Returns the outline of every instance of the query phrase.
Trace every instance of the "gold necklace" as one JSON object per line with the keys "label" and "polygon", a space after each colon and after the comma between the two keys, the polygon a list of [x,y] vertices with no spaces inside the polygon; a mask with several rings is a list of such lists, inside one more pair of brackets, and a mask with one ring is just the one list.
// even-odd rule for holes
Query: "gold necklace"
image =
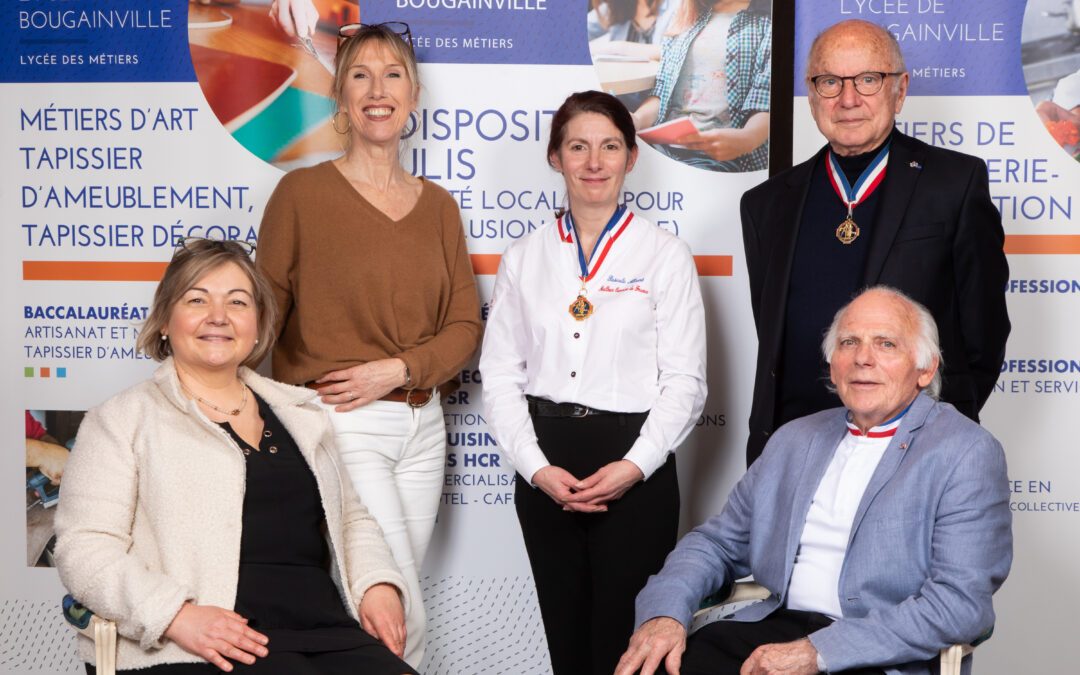
{"label": "gold necklace", "polygon": [[199,402],[220,413],[231,416],[236,416],[243,410],[247,402],[247,394],[248,390],[247,386],[242,383],[242,400],[237,408],[230,410],[224,409],[201,397],[195,394],[180,381],[181,388],[189,395]]}

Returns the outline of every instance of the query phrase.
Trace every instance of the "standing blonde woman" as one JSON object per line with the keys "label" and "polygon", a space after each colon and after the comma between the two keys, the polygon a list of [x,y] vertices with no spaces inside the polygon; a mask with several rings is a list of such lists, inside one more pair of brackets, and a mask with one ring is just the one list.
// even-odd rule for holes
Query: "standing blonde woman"
{"label": "standing blonde woman", "polygon": [[257,263],[270,280],[279,312],[278,343],[272,355],[275,378],[316,388],[334,426],[341,455],[358,493],[379,523],[415,599],[407,616],[408,642],[405,659],[416,667],[423,657],[425,622],[418,578],[435,520],[443,475],[446,437],[439,396],[476,350],[481,331],[479,304],[458,207],[447,191],[426,180],[409,175],[400,164],[401,135],[418,102],[420,83],[407,25],[400,23],[343,26],[333,93],[338,108],[333,121],[347,148],[343,157],[285,175],[269,201],[263,219]]}

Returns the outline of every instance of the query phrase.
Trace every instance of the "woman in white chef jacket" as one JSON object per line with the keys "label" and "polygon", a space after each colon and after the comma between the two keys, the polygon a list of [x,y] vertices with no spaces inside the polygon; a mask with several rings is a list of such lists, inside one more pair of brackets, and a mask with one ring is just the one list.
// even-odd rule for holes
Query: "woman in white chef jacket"
{"label": "woman in white chef jacket", "polygon": [[518,471],[515,503],[535,581],[555,675],[613,672],[632,632],[634,597],[676,542],[680,498],[673,452],[692,428],[704,406],[706,345],[703,307],[696,270],[688,245],[619,204],[624,179],[637,160],[636,136],[630,114],[615,97],[593,91],[572,94],[553,117],[547,160],[565,179],[569,211],[508,247],[499,268],[480,360],[486,417],[504,453]]}

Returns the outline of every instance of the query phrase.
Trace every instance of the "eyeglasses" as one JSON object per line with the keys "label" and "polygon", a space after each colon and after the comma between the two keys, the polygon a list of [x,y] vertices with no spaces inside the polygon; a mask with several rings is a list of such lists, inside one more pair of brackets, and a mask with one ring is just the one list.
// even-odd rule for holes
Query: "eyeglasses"
{"label": "eyeglasses", "polygon": [[183,249],[195,254],[215,248],[235,253],[241,253],[249,257],[256,251],[256,246],[248,241],[232,239],[225,240],[194,236],[188,236],[177,239],[176,251]]}
{"label": "eyeglasses", "polygon": [[900,76],[903,72],[886,72],[868,71],[853,76],[843,77],[831,74],[823,74],[815,76],[809,79],[818,95],[824,98],[835,98],[843,92],[844,81],[851,81],[856,92],[864,96],[871,96],[879,92],[887,76]]}
{"label": "eyeglasses", "polygon": [[398,21],[391,21],[373,24],[355,23],[346,24],[340,27],[338,33],[338,45],[340,49],[342,44],[351,38],[373,31],[384,29],[396,34],[412,48],[412,38],[410,28],[407,23]]}

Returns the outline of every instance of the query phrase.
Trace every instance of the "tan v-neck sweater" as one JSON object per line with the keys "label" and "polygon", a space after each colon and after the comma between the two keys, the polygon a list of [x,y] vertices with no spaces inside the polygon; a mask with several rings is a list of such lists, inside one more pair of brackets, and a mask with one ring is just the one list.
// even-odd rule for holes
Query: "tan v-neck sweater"
{"label": "tan v-neck sweater", "polygon": [[267,204],[259,234],[256,264],[270,280],[278,308],[277,343],[273,351],[273,375],[277,380],[300,385],[334,370],[389,357],[402,358],[408,365],[415,387],[430,387],[454,378],[476,350],[482,330],[476,287],[457,203],[445,189],[425,180],[415,208],[397,222],[390,219],[361,196],[330,161],[312,167],[296,170],[283,177]]}

